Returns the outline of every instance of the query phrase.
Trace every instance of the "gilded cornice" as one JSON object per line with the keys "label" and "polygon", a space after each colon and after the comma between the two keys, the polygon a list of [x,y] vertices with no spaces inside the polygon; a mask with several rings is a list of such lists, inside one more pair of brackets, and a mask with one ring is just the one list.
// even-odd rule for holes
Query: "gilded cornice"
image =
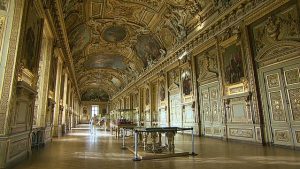
{"label": "gilded cornice", "polygon": [[76,89],[76,92],[79,98],[80,98],[80,94],[77,82],[75,75],[75,71],[73,63],[73,59],[71,55],[71,54],[67,37],[66,29],[64,23],[63,14],[60,0],[52,0],[44,3],[45,8],[48,9],[48,18],[52,18],[50,19],[52,22],[51,27],[55,29],[56,34],[55,34],[58,39],[63,52],[65,57],[66,62],[70,71],[71,78],[74,85]]}

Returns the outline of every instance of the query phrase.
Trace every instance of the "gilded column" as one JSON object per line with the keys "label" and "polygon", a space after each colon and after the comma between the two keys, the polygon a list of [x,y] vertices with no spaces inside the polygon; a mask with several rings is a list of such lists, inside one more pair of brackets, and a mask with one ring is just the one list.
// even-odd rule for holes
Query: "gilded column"
{"label": "gilded column", "polygon": [[66,70],[64,72],[65,77],[64,75],[65,78],[63,79],[64,81],[64,87],[63,100],[63,104],[64,108],[62,114],[62,125],[65,125],[66,123],[66,113],[67,103],[67,99],[68,83],[68,74]]}
{"label": "gilded column", "polygon": [[61,130],[61,125],[59,121],[60,120],[59,116],[60,116],[61,105],[59,104],[61,103],[60,98],[61,100],[60,96],[61,82],[63,61],[61,57],[62,56],[62,52],[61,49],[57,48],[56,47],[55,52],[58,58],[57,63],[57,72],[56,76],[55,93],[55,101],[56,103],[54,108],[53,125],[54,123],[53,133],[52,133],[54,137],[58,137],[61,136],[62,131]]}

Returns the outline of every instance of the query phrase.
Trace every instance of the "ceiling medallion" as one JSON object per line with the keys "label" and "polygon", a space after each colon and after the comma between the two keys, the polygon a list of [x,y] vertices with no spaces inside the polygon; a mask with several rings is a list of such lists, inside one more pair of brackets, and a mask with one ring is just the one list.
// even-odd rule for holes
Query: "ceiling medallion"
{"label": "ceiling medallion", "polygon": [[126,38],[127,34],[126,28],[122,26],[116,25],[112,25],[114,26],[111,26],[105,29],[102,34],[102,38],[106,41],[110,43],[117,43],[122,41]]}

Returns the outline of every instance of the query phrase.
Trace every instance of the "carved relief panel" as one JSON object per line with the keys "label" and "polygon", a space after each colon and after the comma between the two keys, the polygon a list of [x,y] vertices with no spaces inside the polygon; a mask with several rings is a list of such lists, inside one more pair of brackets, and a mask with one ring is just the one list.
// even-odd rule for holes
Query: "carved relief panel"
{"label": "carved relief panel", "polygon": [[283,10],[278,10],[272,14],[264,18],[264,20],[258,23],[251,27],[252,29],[253,42],[252,40],[253,47],[253,51],[254,55],[255,55],[259,54],[262,50],[264,48],[272,44],[276,43],[276,41],[295,40],[295,39],[300,38],[299,15],[299,11],[296,4],[295,4]]}
{"label": "carved relief panel", "polygon": [[180,86],[180,73],[179,69],[174,69],[168,72],[168,89],[170,93],[177,92],[179,92]]}
{"label": "carved relief panel", "polygon": [[217,59],[217,51],[215,47],[211,47],[211,48],[207,50],[196,56],[197,77],[197,80],[201,85],[204,84],[217,80],[219,73]]}

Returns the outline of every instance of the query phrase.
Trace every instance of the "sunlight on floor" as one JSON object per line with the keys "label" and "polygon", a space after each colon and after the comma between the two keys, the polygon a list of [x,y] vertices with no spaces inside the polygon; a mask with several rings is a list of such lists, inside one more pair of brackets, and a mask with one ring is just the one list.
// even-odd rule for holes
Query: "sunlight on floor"
{"label": "sunlight on floor", "polygon": [[130,160],[133,156],[130,154],[111,153],[106,153],[90,152],[74,152],[73,155],[75,158],[84,159],[99,159],[116,160]]}

